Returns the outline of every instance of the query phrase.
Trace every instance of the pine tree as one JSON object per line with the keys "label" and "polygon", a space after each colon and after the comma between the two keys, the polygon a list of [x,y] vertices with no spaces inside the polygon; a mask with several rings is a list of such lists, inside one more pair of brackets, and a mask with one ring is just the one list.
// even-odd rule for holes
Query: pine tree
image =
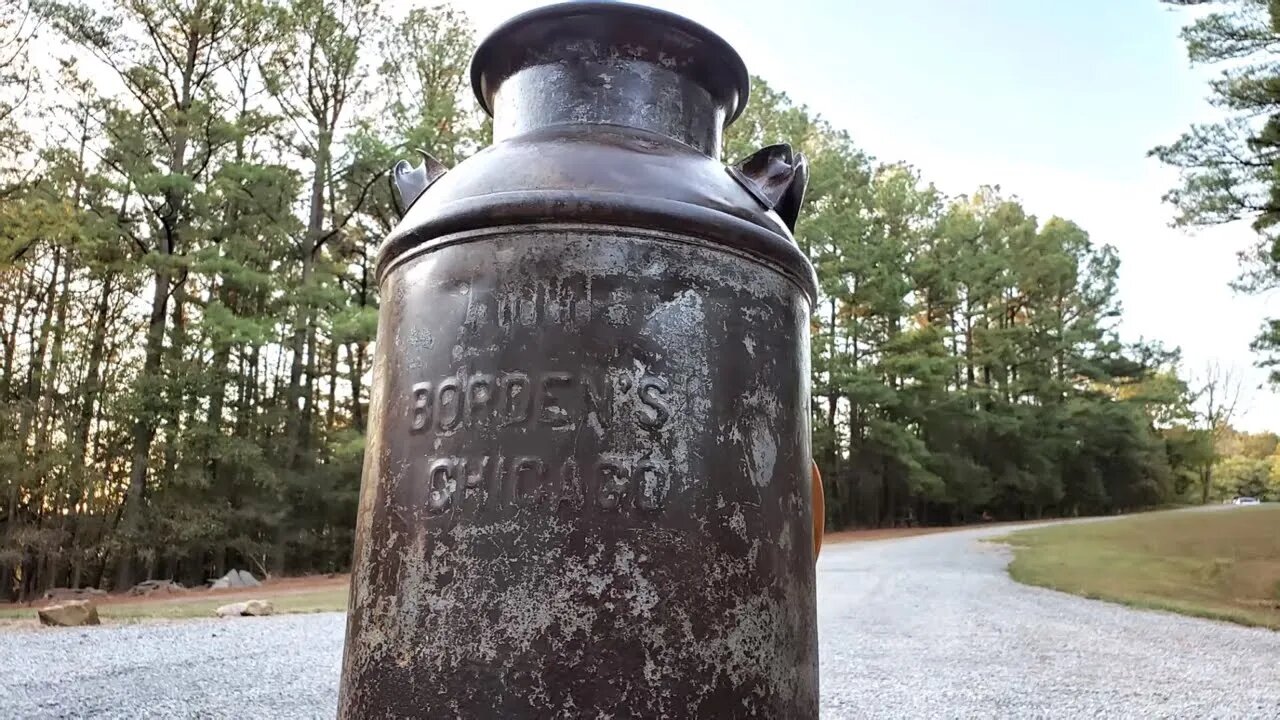
{"label": "pine tree", "polygon": [[[1165,199],[1177,208],[1176,224],[1184,227],[1213,226],[1248,219],[1258,236],[1254,246],[1241,254],[1241,274],[1233,285],[1237,290],[1260,295],[1280,288],[1280,147],[1280,73],[1272,59],[1280,43],[1280,4],[1267,0],[1163,0],[1177,5],[1210,4],[1221,6],[1185,27],[1182,34],[1191,63],[1198,66],[1224,66],[1221,76],[1210,82],[1210,102],[1228,113],[1221,122],[1196,124],[1173,143],[1154,148],[1150,153],[1181,172],[1181,184],[1167,193]],[[1280,385],[1280,318],[1267,318],[1251,347],[1260,355],[1259,366],[1271,368],[1270,379]]]}

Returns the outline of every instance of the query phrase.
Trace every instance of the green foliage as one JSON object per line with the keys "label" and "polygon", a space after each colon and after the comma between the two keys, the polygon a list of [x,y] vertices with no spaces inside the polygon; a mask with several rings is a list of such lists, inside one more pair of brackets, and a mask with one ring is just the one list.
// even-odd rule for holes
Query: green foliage
{"label": "green foliage", "polygon": [[[1280,46],[1280,5],[1272,0],[1164,0],[1173,4],[1215,5],[1214,10],[1184,27],[1182,35],[1192,64],[1224,67],[1220,75],[1210,82],[1210,101],[1228,114],[1221,122],[1195,125],[1174,142],[1151,149],[1151,154],[1181,172],[1181,184],[1168,192],[1165,199],[1178,209],[1176,223],[1185,226],[1207,226],[1249,219],[1258,236],[1255,246],[1240,254],[1241,272],[1233,287],[1244,292],[1265,293],[1280,288],[1280,118],[1280,68],[1273,59]],[[1280,386],[1280,319],[1267,319],[1251,347],[1259,356],[1259,365],[1271,369],[1270,381]]]}
{"label": "green foliage", "polygon": [[1215,478],[1215,489],[1219,498],[1226,499],[1243,496],[1268,499],[1271,482],[1271,463],[1268,458],[1258,459],[1242,456],[1233,456],[1225,459],[1216,467]]}
{"label": "green foliage", "polygon": [[727,138],[728,157],[740,157],[762,144],[796,140],[812,161],[811,191],[796,236],[816,265],[822,290],[813,321],[814,448],[824,474],[828,526],[963,522],[981,517],[1016,518],[1113,512],[1169,502],[1187,470],[1178,439],[1190,420],[1188,386],[1177,377],[1177,356],[1153,345],[1124,346],[1116,337],[1118,260],[1114,248],[1095,245],[1083,229],[1064,218],[1037,219],[996,188],[981,188],[971,196],[947,198],[907,165],[876,162],[855,148],[849,138],[757,78],[753,83],[753,104]]}
{"label": "green foliage", "polygon": [[[225,0],[191,3],[32,1],[45,51],[59,63],[50,91],[33,95],[51,122],[35,146],[38,181],[25,184],[31,144],[5,125],[14,102],[33,81],[22,63],[0,68],[0,469],[0,597],[29,596],[50,585],[127,583],[160,574],[196,584],[233,566],[278,573],[342,570],[349,561],[363,450],[377,303],[372,258],[394,220],[384,171],[415,146],[455,163],[477,148],[486,128],[462,91],[474,37],[465,14],[446,7],[414,10],[397,25],[366,0]],[[21,35],[19,14],[0,14],[0,44]]]}
{"label": "green foliage", "polygon": [[[0,71],[0,597],[29,597],[52,585],[126,585],[146,575],[197,583],[233,567],[278,573],[342,570],[348,564],[364,450],[378,305],[374,265],[378,245],[397,220],[385,171],[420,148],[452,166],[487,143],[493,129],[469,96],[467,70],[475,36],[464,13],[449,6],[411,9],[397,22],[369,0],[212,0],[205,2],[41,0],[30,7],[43,22],[40,42],[58,63],[11,62]],[[996,188],[947,197],[910,165],[873,160],[848,136],[757,77],[750,106],[727,135],[723,156],[735,162],[764,145],[788,141],[808,154],[813,175],[796,237],[817,268],[821,292],[812,320],[813,448],[825,475],[831,527],[1100,513],[1164,503],[1193,488],[1218,454],[1190,424],[1188,387],[1177,377],[1177,356],[1151,344],[1124,346],[1115,338],[1117,255],[1065,218],[1041,220]],[[10,118],[26,94],[48,126],[29,137]],[[13,16],[0,12],[0,44],[26,37]],[[43,90],[31,72],[57,66]]]}
{"label": "green foliage", "polygon": [[1280,501],[1280,438],[1273,432],[1255,433],[1240,432],[1227,428],[1219,437],[1209,462],[1212,466],[1210,496],[1214,501],[1227,501],[1240,496],[1254,497],[1267,501]]}

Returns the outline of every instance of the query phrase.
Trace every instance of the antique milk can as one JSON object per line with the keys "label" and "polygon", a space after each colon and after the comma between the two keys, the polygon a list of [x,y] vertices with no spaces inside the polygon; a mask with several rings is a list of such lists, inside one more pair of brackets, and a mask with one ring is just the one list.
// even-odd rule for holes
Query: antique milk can
{"label": "antique milk can", "polygon": [[612,2],[573,2],[536,9],[499,26],[476,50],[471,72],[476,97],[493,119],[494,144],[449,170],[432,159],[397,166],[392,180],[407,211],[379,253],[380,317],[339,706],[342,718],[816,718],[818,693],[809,398],[809,316],[817,279],[791,235],[807,181],[806,161],[786,145],[772,145],[733,166],[720,161],[722,131],[745,109],[749,84],[743,61],[727,43],[707,29],[668,12]]}

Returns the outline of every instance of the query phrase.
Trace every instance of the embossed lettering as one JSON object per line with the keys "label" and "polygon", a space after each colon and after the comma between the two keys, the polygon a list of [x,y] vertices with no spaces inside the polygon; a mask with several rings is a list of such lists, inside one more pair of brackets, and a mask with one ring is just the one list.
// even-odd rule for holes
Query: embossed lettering
{"label": "embossed lettering", "polygon": [[479,488],[489,467],[490,455],[485,455],[480,458],[478,462],[473,463],[473,459],[469,458],[463,460],[463,468],[464,486],[469,489]]}
{"label": "embossed lettering", "polygon": [[640,413],[639,422],[643,427],[653,430],[659,429],[666,423],[670,416],[670,406],[662,396],[670,391],[670,384],[666,379],[654,376],[643,376],[639,382],[639,396],[646,409]]}
{"label": "embossed lettering", "polygon": [[545,296],[544,305],[544,314],[546,319],[555,324],[567,324],[572,311],[573,299],[567,283],[563,284],[553,279],[544,289]]}
{"label": "embossed lettering", "polygon": [[544,462],[540,457],[530,456],[521,456],[512,463],[511,478],[514,498],[519,505],[541,505],[545,495],[544,480],[546,467]]}
{"label": "embossed lettering", "polygon": [[626,469],[611,461],[604,460],[597,464],[596,473],[598,483],[597,504],[604,510],[617,510],[624,498],[627,491],[627,480]]}
{"label": "embossed lettering", "polygon": [[585,499],[585,491],[577,462],[571,457],[566,459],[561,469],[560,484],[558,495],[555,501],[557,507],[568,505],[571,509],[578,510],[583,507]]}
{"label": "embossed lettering", "polygon": [[580,288],[574,288],[577,299],[572,306],[572,321],[579,326],[585,326],[590,322],[594,306],[594,300],[592,296],[592,284],[590,276],[575,276],[575,281],[581,283]]}
{"label": "embossed lettering", "polygon": [[496,297],[497,307],[497,321],[499,326],[509,326],[513,324],[517,316],[519,299],[516,293],[508,291],[509,292],[499,292]]}
{"label": "embossed lettering", "polygon": [[506,457],[499,453],[497,457],[496,467],[490,477],[490,483],[489,494],[499,505],[510,499],[502,496],[503,488],[509,465],[510,458]]}
{"label": "embossed lettering", "polygon": [[488,307],[486,300],[490,297],[490,293],[475,293],[474,286],[470,286],[467,295],[467,305],[465,313],[464,326],[470,329],[475,329],[488,323],[489,318]]}
{"label": "embossed lettering", "polygon": [[[532,327],[543,325],[556,325],[565,326],[585,324],[591,317],[591,284],[589,278],[580,275],[564,279],[505,286],[492,294],[491,299],[495,306],[494,319],[498,327],[509,328],[517,326]],[[487,314],[483,312],[475,312],[468,309],[468,321],[472,318],[483,319]]]}
{"label": "embossed lettering", "polygon": [[669,487],[669,482],[666,470],[662,464],[649,459],[645,459],[638,463],[633,476],[636,488],[636,505],[642,510],[653,512],[660,510],[664,507]]}
{"label": "embossed lettering", "polygon": [[527,285],[520,288],[517,302],[518,322],[524,326],[533,326],[537,323],[539,294],[537,285]]}
{"label": "embossed lettering", "polygon": [[412,385],[412,409],[411,432],[420,432],[426,429],[431,422],[432,400],[432,385],[428,382]]}
{"label": "embossed lettering", "polygon": [[504,374],[502,382],[504,401],[503,413],[507,419],[503,424],[507,426],[519,424],[527,421],[531,414],[532,394],[529,389],[529,376],[522,372],[511,372]]}
{"label": "embossed lettering", "polygon": [[529,327],[538,324],[539,314],[539,306],[541,299],[541,285],[535,283],[505,288],[496,295],[498,323],[502,327],[521,326]]}
{"label": "embossed lettering", "polygon": [[590,290],[589,281],[583,276],[576,276],[558,281],[554,280],[545,287],[544,320],[559,325],[570,325],[584,322],[590,318]]}
{"label": "embossed lettering", "polygon": [[589,415],[594,414],[596,420],[603,429],[608,429],[612,422],[612,398],[608,390],[609,386],[607,378],[594,379],[587,375],[583,375],[583,386],[585,413]]}
{"label": "embossed lettering", "polygon": [[452,505],[454,492],[456,488],[456,474],[457,458],[440,458],[431,463],[428,473],[428,512],[433,515],[440,515],[447,511]]}
{"label": "embossed lettering", "polygon": [[557,388],[572,385],[573,381],[573,375],[567,372],[554,371],[543,373],[540,379],[540,392],[537,399],[538,411],[538,421],[552,427],[564,427],[572,424],[572,418],[569,412],[561,405],[562,399],[555,395]]}
{"label": "embossed lettering", "polygon": [[559,369],[540,372],[535,376],[519,369],[502,372],[473,372],[470,367],[462,367],[435,380],[412,385],[409,399],[409,431],[416,434],[436,432],[450,435],[460,429],[493,426],[501,428],[520,427],[525,430],[537,425],[560,429],[570,429],[584,423],[603,439],[603,432],[636,427],[655,432],[670,424],[673,413],[672,383],[658,375],[629,375],[603,368],[580,372]]}
{"label": "embossed lettering", "polygon": [[[426,490],[425,504],[429,517],[447,517],[456,520],[478,520],[489,513],[519,510],[574,516],[592,505],[608,515],[635,521],[651,518],[665,509],[671,496],[672,478],[667,464],[646,455],[638,459],[628,454],[606,454],[586,467],[573,457],[551,459],[536,455],[503,456],[500,452],[480,455],[427,458],[425,466]],[[590,467],[592,475],[589,479],[583,470]]]}
{"label": "embossed lettering", "polygon": [[479,459],[467,457],[461,461],[461,473],[463,490],[461,496],[464,499],[479,495],[481,503],[487,502],[486,493],[481,489],[490,465],[490,455],[483,455]]}
{"label": "embossed lettering", "polygon": [[461,424],[463,405],[459,380],[455,377],[450,377],[440,382],[437,392],[436,402],[438,413],[438,426],[441,431],[448,432],[456,429]]}
{"label": "embossed lettering", "polygon": [[484,373],[474,375],[469,378],[466,396],[466,423],[469,428],[484,420],[488,413],[493,399],[494,391],[494,377]]}

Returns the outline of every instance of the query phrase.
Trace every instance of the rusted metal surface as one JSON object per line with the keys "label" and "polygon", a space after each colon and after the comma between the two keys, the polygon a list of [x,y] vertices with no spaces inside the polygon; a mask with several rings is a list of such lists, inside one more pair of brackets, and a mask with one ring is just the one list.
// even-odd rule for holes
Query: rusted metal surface
{"label": "rusted metal surface", "polygon": [[473,77],[482,104],[495,115],[495,145],[454,168],[397,168],[398,186],[408,211],[380,255],[381,308],[339,712],[342,718],[628,718],[817,718],[817,659],[809,406],[809,310],[815,286],[812,269],[790,235],[806,179],[803,159],[786,148],[768,148],[729,172],[718,159],[721,130],[746,101],[746,73],[736,53],[708,31],[666,13],[610,3],[577,3],[527,13],[497,30],[476,53]]}

